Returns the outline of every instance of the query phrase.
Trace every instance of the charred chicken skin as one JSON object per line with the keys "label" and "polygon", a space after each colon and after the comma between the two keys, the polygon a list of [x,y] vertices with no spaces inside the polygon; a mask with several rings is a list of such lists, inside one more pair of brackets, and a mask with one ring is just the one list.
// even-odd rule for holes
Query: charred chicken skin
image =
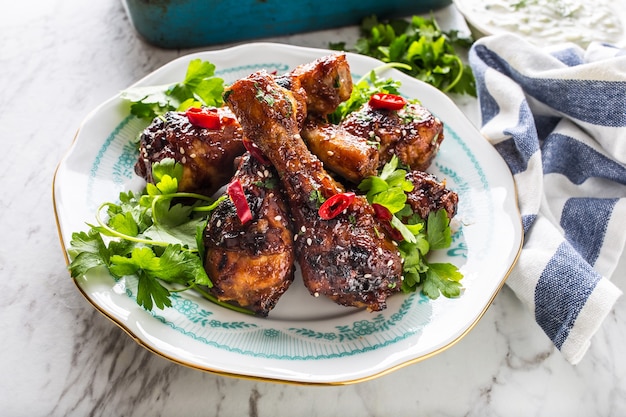
{"label": "charred chicken skin", "polygon": [[217,109],[220,119],[220,129],[208,129],[192,125],[185,113],[173,112],[166,113],[163,118],[157,118],[141,133],[139,158],[135,165],[135,172],[149,182],[154,182],[152,176],[152,164],[167,158],[172,158],[183,166],[183,177],[179,185],[179,191],[194,192],[206,195],[212,195],[230,180],[235,170],[233,162],[236,157],[243,154],[245,150],[242,140],[242,129],[232,113],[227,107]]}
{"label": "charred chicken skin", "polygon": [[203,239],[206,250],[205,268],[214,285],[210,290],[219,300],[232,303],[248,309],[260,316],[266,316],[293,281],[295,260],[292,227],[277,176],[272,166],[264,166],[247,152],[242,158],[232,181],[239,181],[245,193],[245,198],[252,214],[252,219],[243,224],[238,216],[233,201],[226,199],[214,210],[204,232]]}
{"label": "charred chicken skin", "polygon": [[290,90],[283,88],[264,70],[239,80],[230,86],[225,93],[225,100],[240,121],[245,135],[260,148],[276,169],[283,185],[295,227],[295,250],[305,285],[313,296],[323,295],[341,305],[363,307],[376,311],[385,309],[387,297],[400,290],[402,268],[400,255],[392,240],[383,233],[372,208],[363,197],[357,196],[345,210],[330,220],[321,219],[319,212],[319,201],[343,192],[343,187],[324,170],[319,159],[312,155],[299,134],[297,112],[301,106],[292,91],[299,91],[298,80],[293,78]]}
{"label": "charred chicken skin", "polygon": [[450,220],[456,215],[458,202],[458,194],[451,190],[445,187],[445,183],[439,181],[434,175],[421,171],[411,171],[406,174],[406,179],[412,183],[414,187],[413,190],[407,193],[407,204],[409,204],[413,212],[418,213],[423,219],[427,219],[430,212],[434,212],[444,208]]}
{"label": "charred chicken skin", "polygon": [[368,103],[356,111],[350,114],[341,122],[340,127],[353,135],[378,143],[379,147],[379,167],[390,161],[393,155],[397,156],[401,163],[415,170],[427,170],[435,156],[444,137],[442,122],[421,105],[408,102],[401,110],[374,109]]}

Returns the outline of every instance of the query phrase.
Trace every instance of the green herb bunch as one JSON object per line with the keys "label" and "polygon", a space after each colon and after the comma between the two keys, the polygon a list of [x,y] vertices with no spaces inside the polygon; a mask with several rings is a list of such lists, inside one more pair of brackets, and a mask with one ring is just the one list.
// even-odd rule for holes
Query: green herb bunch
{"label": "green herb bunch", "polygon": [[[376,58],[386,63],[399,63],[406,64],[400,70],[445,92],[476,96],[475,80],[470,67],[465,65],[457,52],[456,48],[468,48],[473,42],[472,37],[461,37],[457,30],[442,31],[434,18],[429,19],[419,16],[413,16],[410,20],[396,19],[380,22],[376,16],[372,16],[363,20],[360,28],[362,36],[358,40],[351,51]],[[340,50],[347,50],[345,42],[329,44],[331,49]]]}
{"label": "green herb bunch", "polygon": [[[150,311],[155,306],[160,309],[171,306],[171,292],[193,289],[213,302],[232,309],[236,307],[220,302],[203,289],[213,286],[203,266],[203,248],[202,234],[210,213],[226,196],[215,200],[202,195],[177,191],[182,175],[182,166],[171,159],[165,159],[152,165],[155,184],[148,183],[143,193],[125,192],[120,193],[118,202],[107,202],[102,204],[96,214],[97,225],[90,225],[89,231],[73,233],[68,252],[71,259],[69,269],[72,277],[77,278],[95,268],[106,268],[115,279],[135,275],[138,280],[137,303]],[[102,218],[101,213],[106,210],[106,219]]]}

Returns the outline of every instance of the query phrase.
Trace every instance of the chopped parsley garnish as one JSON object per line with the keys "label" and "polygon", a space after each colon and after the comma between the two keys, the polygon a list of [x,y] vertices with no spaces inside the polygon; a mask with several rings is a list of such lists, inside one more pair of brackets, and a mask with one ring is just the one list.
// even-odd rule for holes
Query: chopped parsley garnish
{"label": "chopped parsley garnish", "polygon": [[[400,69],[417,79],[424,81],[445,92],[471,95],[476,96],[475,80],[470,67],[464,64],[454,48],[468,48],[474,40],[470,37],[460,37],[458,31],[442,31],[434,18],[429,19],[419,16],[413,16],[410,20],[396,19],[380,22],[376,16],[372,16],[363,20],[361,26],[362,37],[358,39],[351,51],[376,58],[386,63],[401,63],[408,66]],[[345,43],[330,43],[330,49],[346,50]]]}

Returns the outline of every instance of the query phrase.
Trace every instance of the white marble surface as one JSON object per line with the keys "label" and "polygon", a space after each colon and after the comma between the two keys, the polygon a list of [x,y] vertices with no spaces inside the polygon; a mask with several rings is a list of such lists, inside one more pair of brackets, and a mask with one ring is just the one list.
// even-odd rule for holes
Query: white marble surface
{"label": "white marble surface", "polygon": [[[101,102],[158,67],[191,50],[162,50],[139,40],[118,1],[22,0],[3,7],[0,19],[0,136],[4,149],[1,156],[0,275],[3,295],[0,307],[0,416],[242,416],[332,416],[417,416],[626,416],[626,355],[622,352],[626,341],[626,301],[622,298],[592,341],[592,347],[578,366],[568,365],[508,288],[504,287],[484,317],[465,338],[441,354],[374,380],[347,386],[302,386],[254,381],[216,375],[180,366],[147,351],[90,306],[76,289],[67,272],[57,235],[51,197],[51,185],[55,167],[69,145],[82,119]],[[337,37],[337,30],[277,39],[298,45],[322,47]],[[626,260],[612,279],[624,288]],[[459,19],[451,7],[438,14],[444,19]],[[467,110],[476,121],[475,106],[469,103]],[[340,35],[349,39],[355,31],[343,30]]]}

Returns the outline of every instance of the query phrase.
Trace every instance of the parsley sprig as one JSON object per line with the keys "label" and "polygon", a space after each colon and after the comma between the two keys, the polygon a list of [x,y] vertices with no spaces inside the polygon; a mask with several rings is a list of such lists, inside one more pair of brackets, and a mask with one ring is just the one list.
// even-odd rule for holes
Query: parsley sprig
{"label": "parsley sprig", "polygon": [[[89,231],[73,233],[68,252],[72,260],[69,269],[72,277],[77,278],[96,268],[105,267],[115,279],[134,275],[137,279],[137,303],[149,311],[155,306],[160,309],[172,306],[170,295],[174,292],[192,289],[211,301],[231,309],[248,313],[250,311],[221,302],[204,290],[213,285],[203,266],[204,249],[202,241],[202,233],[211,212],[226,196],[215,200],[199,194],[178,192],[178,184],[182,177],[182,166],[169,159],[153,164],[154,184],[148,183],[143,193],[127,192],[120,193],[118,202],[106,202],[101,205],[96,215],[97,225],[90,225]],[[106,210],[106,221],[100,215]]]}
{"label": "parsley sprig", "polygon": [[[396,62],[404,64],[408,67],[400,70],[414,77],[430,84],[445,92],[471,95],[476,96],[475,80],[470,67],[464,64],[455,48],[468,48],[473,42],[472,37],[460,37],[458,31],[442,31],[434,18],[429,19],[419,16],[413,16],[410,20],[400,19],[394,19],[380,22],[375,15],[363,20],[361,26],[361,35],[351,51],[376,58],[386,63]],[[345,42],[329,44],[331,49],[346,50]]]}
{"label": "parsley sprig", "polygon": [[432,263],[428,261],[427,256],[431,251],[448,248],[452,241],[452,235],[446,211],[442,209],[430,213],[427,219],[422,219],[417,213],[413,213],[410,207],[406,202],[407,198],[406,193],[413,190],[413,184],[406,179],[406,170],[399,166],[398,158],[394,156],[382,169],[379,175],[366,178],[358,186],[359,190],[366,192],[367,200],[372,204],[379,204],[387,208],[392,214],[391,225],[401,233],[403,240],[397,243],[403,261],[403,273],[404,279],[402,285],[403,293],[414,292],[421,287],[421,291],[431,299],[435,299],[442,295],[449,298],[460,296],[461,291],[461,280],[463,276],[455,265],[448,263]]}
{"label": "parsley sprig", "polygon": [[184,111],[190,107],[211,106],[219,106],[223,104],[222,95],[224,88],[224,79],[215,76],[215,65],[210,62],[199,59],[194,59],[189,62],[185,77],[182,82],[163,85],[130,88],[121,92],[121,98],[127,100],[131,103],[130,112],[140,118],[150,120],[169,111]]}

